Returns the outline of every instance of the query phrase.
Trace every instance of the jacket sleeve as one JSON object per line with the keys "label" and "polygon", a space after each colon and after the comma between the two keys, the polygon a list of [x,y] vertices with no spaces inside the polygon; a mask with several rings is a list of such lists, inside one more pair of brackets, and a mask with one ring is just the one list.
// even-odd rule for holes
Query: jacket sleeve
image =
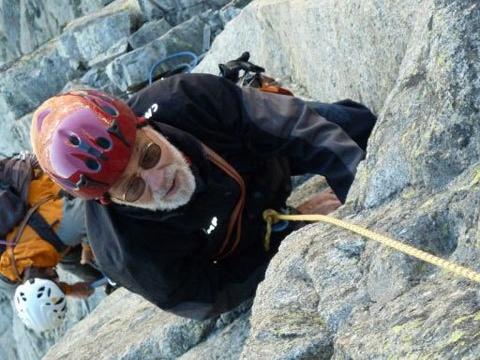
{"label": "jacket sleeve", "polygon": [[[148,88],[131,100],[130,104],[140,116],[145,114],[155,120],[169,122],[174,126],[180,127],[207,142],[209,137],[217,134],[218,139],[224,135],[232,137],[241,137],[244,147],[255,156],[263,157],[280,156],[289,158],[293,175],[312,173],[323,175],[343,203],[354,178],[358,163],[364,158],[364,151],[336,124],[325,119],[299,98],[267,93],[250,88],[241,88],[228,80],[216,76],[204,74],[187,74],[175,76],[159,82]],[[205,135],[203,128],[210,128],[211,134]]]}
{"label": "jacket sleeve", "polygon": [[251,152],[263,156],[285,156],[289,159],[293,175],[313,173],[325,176],[329,184],[343,203],[355,176],[357,164],[364,158],[364,152],[337,124],[328,121],[313,110],[301,99],[280,95],[264,93],[254,89],[243,88],[241,92],[241,105],[242,114],[240,121],[242,127],[239,132],[243,135],[244,141]]}

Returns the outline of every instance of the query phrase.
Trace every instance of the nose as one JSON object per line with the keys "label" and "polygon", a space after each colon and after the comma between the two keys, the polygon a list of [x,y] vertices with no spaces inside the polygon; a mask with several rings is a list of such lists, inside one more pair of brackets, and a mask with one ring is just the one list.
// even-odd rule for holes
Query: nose
{"label": "nose", "polygon": [[145,181],[147,185],[151,190],[153,192],[157,192],[162,190],[165,186],[165,168],[155,168],[147,170],[143,170],[141,174],[142,177]]}

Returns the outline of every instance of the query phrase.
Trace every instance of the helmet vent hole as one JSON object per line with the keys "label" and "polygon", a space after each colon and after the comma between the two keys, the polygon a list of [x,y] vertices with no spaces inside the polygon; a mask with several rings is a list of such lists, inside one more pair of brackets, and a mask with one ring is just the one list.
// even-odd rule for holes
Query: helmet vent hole
{"label": "helmet vent hole", "polygon": [[54,305],[58,305],[64,301],[64,297],[62,297],[54,303]]}
{"label": "helmet vent hole", "polygon": [[128,147],[130,147],[130,144],[126,141],[124,136],[122,133],[118,123],[116,119],[112,121],[112,122],[108,129],[107,127],[107,132],[113,135],[119,139],[122,143]]}
{"label": "helmet vent hole", "polygon": [[111,104],[111,100],[106,98],[101,97],[100,94],[91,92],[87,94],[86,98],[96,104],[102,111],[111,116],[116,117],[120,114],[119,113],[115,107]]}
{"label": "helmet vent hole", "polygon": [[101,102],[100,105],[101,109],[108,114],[115,117],[118,116],[118,113],[116,109],[109,105],[103,102]]}
{"label": "helmet vent hole", "polygon": [[96,139],[96,144],[102,148],[103,149],[108,150],[110,149],[112,145],[110,141],[106,138],[104,137],[100,137]]}
{"label": "helmet vent hole", "polygon": [[51,289],[49,288],[47,292],[47,296],[50,297],[51,295]]}
{"label": "helmet vent hole", "polygon": [[77,146],[79,146],[81,141],[80,140],[78,136],[74,135],[70,135],[69,137],[69,141],[72,145]]}
{"label": "helmet vent hole", "polygon": [[95,159],[89,158],[85,160],[85,163],[86,165],[90,170],[97,171],[100,169],[100,165]]}

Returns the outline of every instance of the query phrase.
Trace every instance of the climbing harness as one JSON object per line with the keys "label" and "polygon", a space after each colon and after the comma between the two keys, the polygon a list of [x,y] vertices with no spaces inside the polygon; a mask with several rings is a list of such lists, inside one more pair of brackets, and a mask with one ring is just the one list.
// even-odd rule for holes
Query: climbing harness
{"label": "climbing harness", "polygon": [[[23,219],[19,225],[14,237],[7,241],[7,252],[10,259],[10,263],[12,267],[13,273],[15,276],[17,281],[22,281],[22,277],[16,263],[16,259],[14,251],[15,247],[19,242],[25,229],[34,213],[43,205],[50,201],[58,198],[58,195],[50,195],[41,200],[35,204],[28,210]],[[67,247],[61,243],[61,248],[56,250],[65,251]],[[44,239],[48,241],[50,239]],[[57,242],[54,243],[57,244]]]}
{"label": "climbing harness", "polygon": [[410,245],[405,244],[399,241],[374,232],[357,225],[348,223],[342,220],[330,216],[322,215],[283,215],[271,209],[268,209],[263,212],[263,217],[267,224],[267,229],[264,244],[265,250],[268,251],[270,244],[270,237],[272,229],[272,225],[281,220],[319,222],[325,223],[339,227],[360,235],[368,239],[376,241],[386,246],[418,259],[439,267],[445,270],[461,276],[473,281],[480,283],[480,273],[474,271],[470,269],[447,260],[443,259],[424,251],[418,249]]}

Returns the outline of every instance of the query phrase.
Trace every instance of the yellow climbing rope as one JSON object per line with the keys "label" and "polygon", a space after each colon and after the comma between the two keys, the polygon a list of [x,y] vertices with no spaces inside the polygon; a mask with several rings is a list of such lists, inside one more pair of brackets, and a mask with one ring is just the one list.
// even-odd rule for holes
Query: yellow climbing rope
{"label": "yellow climbing rope", "polygon": [[380,234],[374,232],[357,225],[351,224],[330,216],[320,215],[287,215],[281,214],[272,209],[264,210],[263,216],[267,224],[267,230],[264,245],[267,251],[269,246],[272,225],[281,220],[294,221],[306,221],[315,222],[317,221],[337,226],[367,238],[378,242],[384,245],[416,258],[437,266],[443,269],[471,280],[480,283],[480,273],[474,271],[470,269],[438,257],[427,252],[418,249],[414,247]]}

